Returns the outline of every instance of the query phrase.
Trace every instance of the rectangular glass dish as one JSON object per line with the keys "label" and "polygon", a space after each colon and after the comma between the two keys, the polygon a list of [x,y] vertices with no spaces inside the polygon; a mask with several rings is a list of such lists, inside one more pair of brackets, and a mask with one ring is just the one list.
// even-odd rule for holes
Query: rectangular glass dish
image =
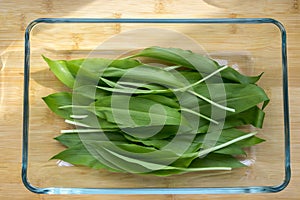
{"label": "rectangular glass dish", "polygon": [[[190,194],[245,193],[278,192],[286,187],[290,179],[290,156],[287,67],[286,44],[286,33],[282,24],[276,20],[263,18],[221,19],[94,19],[42,18],[29,23],[25,33],[24,95],[22,181],[31,192],[47,194]],[[225,171],[195,172],[165,177],[146,175],[115,173],[104,170],[97,170],[75,166],[60,166],[56,160],[49,160],[52,156],[65,149],[62,145],[52,139],[59,135],[61,129],[66,128],[65,121],[51,112],[41,98],[57,91],[67,91],[66,87],[61,84],[51,72],[41,55],[54,59],[75,59],[92,57],[115,58],[151,46],[158,46],[180,48],[206,55],[226,65],[232,66],[239,71],[249,76],[254,76],[264,72],[258,83],[266,92],[270,99],[270,103],[265,110],[266,115],[263,128],[258,130],[258,136],[264,138],[266,141],[247,150],[247,160],[251,166]]]}

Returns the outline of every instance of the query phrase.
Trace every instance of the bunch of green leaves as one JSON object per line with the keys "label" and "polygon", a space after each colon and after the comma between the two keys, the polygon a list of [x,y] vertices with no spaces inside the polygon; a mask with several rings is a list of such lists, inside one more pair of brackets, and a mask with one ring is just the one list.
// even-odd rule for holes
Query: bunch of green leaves
{"label": "bunch of green leaves", "polygon": [[[105,169],[115,172],[146,174],[152,174],[162,176],[196,171],[219,170],[228,170],[244,166],[235,156],[246,155],[244,148],[260,143],[265,140],[255,136],[256,132],[245,132],[238,128],[249,125],[258,128],[262,127],[265,114],[263,110],[269,101],[265,91],[256,84],[262,75],[251,77],[242,74],[228,66],[221,66],[215,61],[205,56],[177,48],[149,47],[136,54],[120,59],[91,58],[74,60],[54,60],[44,57],[54,75],[70,90],[51,94],[43,98],[48,107],[59,116],[65,119],[66,123],[74,125],[73,129],[61,130],[61,134],[55,139],[68,148],[56,155],[51,159],[60,159],[75,165],[81,165],[96,169]],[[137,58],[151,58],[152,63],[141,62]],[[154,58],[157,64],[153,63]]]}

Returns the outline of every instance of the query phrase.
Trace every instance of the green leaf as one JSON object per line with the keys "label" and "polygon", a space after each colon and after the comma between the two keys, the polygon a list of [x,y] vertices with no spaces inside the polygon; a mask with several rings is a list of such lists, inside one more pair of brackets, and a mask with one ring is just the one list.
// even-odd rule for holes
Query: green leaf
{"label": "green leaf", "polygon": [[[154,47],[147,48],[136,54],[130,57],[149,57],[154,58],[172,63],[172,64],[181,65],[188,68],[195,69],[203,74],[207,74],[211,73],[220,67],[217,62],[207,57],[189,51],[176,48],[168,48],[158,47],[154,46]],[[254,83],[259,80],[261,75],[255,77],[251,77],[245,76],[241,74],[232,68],[228,68],[220,72],[222,78],[228,79],[232,82],[245,83]]]}
{"label": "green leaf", "polygon": [[[233,128],[229,128],[231,129],[216,130],[203,134],[200,133],[196,135],[194,139],[186,153],[203,151],[202,150],[204,149],[213,147],[221,145],[225,143],[227,143],[241,137],[248,135],[249,133]],[[233,146],[232,145],[232,144],[225,146],[227,147],[220,148],[213,152],[220,151],[218,152],[223,152],[219,150],[227,148],[229,148],[226,150],[231,151],[236,150],[237,155],[238,154],[242,152],[239,150],[244,147],[248,146],[252,146],[259,143],[263,141],[255,136],[252,136],[236,142],[235,142]],[[184,138],[188,138],[193,137],[188,134],[183,134],[178,137],[180,137],[182,141],[187,140]],[[236,148],[235,150],[234,148],[235,146]],[[240,149],[237,149],[239,147]]]}
{"label": "green leaf", "polygon": [[72,108],[73,107],[65,108],[60,108],[68,105],[72,105],[74,103],[84,103],[88,104],[92,101],[86,99],[85,97],[77,95],[76,101],[73,97],[72,99],[72,94],[68,92],[60,92],[58,93],[54,93],[45,97],[42,98],[49,108],[56,114],[64,118],[65,119],[71,119],[71,115],[75,114],[79,115],[80,114],[88,114],[88,112],[86,109],[82,109],[82,107]]}
{"label": "green leaf", "polygon": [[158,84],[163,86],[176,87],[184,87],[185,85],[184,80],[180,80],[179,73],[177,74],[173,72],[163,70],[163,69],[156,67],[148,65],[142,64],[144,65],[139,65],[139,66],[132,69],[130,69],[123,75],[122,79],[126,80],[127,79],[132,80],[143,81],[150,84],[153,83]]}
{"label": "green leaf", "polygon": [[112,132],[106,133],[102,132],[88,133],[79,133],[81,134],[85,134],[81,136],[77,133],[68,133],[62,134],[57,137],[55,137],[55,139],[64,145],[68,147],[70,147],[75,146],[87,141],[87,139],[90,140],[95,140],[99,141],[100,140],[106,141],[106,140],[115,142],[116,143],[124,143],[127,141],[126,139],[121,133],[116,131],[117,132]]}
{"label": "green leaf", "polygon": [[160,139],[152,139],[148,140],[138,139],[131,136],[126,135],[125,137],[129,140],[136,143],[141,143],[146,146],[153,147],[158,148],[156,149],[160,149],[162,148],[169,143],[169,141]]}
{"label": "green leaf", "polygon": [[[162,104],[158,104],[158,103],[149,99],[144,98],[140,97],[130,97],[123,95],[113,95],[112,97],[108,96],[97,100],[94,105],[97,113],[105,115],[107,121],[114,123],[117,123],[121,125],[125,125],[128,127],[144,126],[167,125],[179,125],[181,122],[181,115],[176,108],[174,109]],[[129,105],[123,105],[128,101]],[[112,107],[111,102],[114,102],[113,106]]]}
{"label": "green leaf", "polygon": [[75,79],[72,74],[69,70],[65,61],[61,60],[55,61],[48,58],[44,56],[43,57],[45,61],[46,61],[50,68],[50,69],[59,80],[68,87],[72,89],[75,81]]}
{"label": "green leaf", "polygon": [[[258,128],[262,128],[264,118],[265,114],[261,109],[256,106],[242,112],[231,115],[226,117],[223,127],[221,127],[219,128],[225,129],[242,126],[245,125],[253,125],[253,126]],[[201,133],[206,133],[208,130],[209,126],[215,126],[213,125],[203,121],[199,121],[202,122],[199,126],[198,132]],[[215,130],[216,127],[212,128]]]}
{"label": "green leaf", "polygon": [[224,155],[212,153],[210,154],[209,154],[205,157],[200,159],[200,158],[195,159],[191,164],[189,167],[191,168],[208,167],[214,166],[215,167],[229,167],[234,168],[245,167],[245,165],[244,165],[231,155]]}
{"label": "green leaf", "polygon": [[152,95],[154,94],[149,94],[147,95],[140,95],[140,97],[154,101],[161,104],[165,105],[169,107],[176,108],[180,108],[180,106],[176,99],[176,96],[174,99],[174,97],[172,98],[168,97],[158,94]]}
{"label": "green leaf", "polygon": [[87,151],[84,145],[80,144],[78,145],[77,145],[67,149],[52,157],[51,159],[59,159],[72,164],[74,165],[78,165],[87,166],[94,169],[102,169],[104,168],[115,172],[118,171],[105,165],[98,160],[100,159],[97,159],[88,152],[90,151]]}
{"label": "green leaf", "polygon": [[66,119],[69,119],[71,114],[72,114],[72,110],[71,108],[67,109],[59,109],[59,107],[72,104],[72,96],[70,93],[66,92],[61,92],[57,93],[54,93],[42,98],[49,108],[56,114]]}
{"label": "green leaf", "polygon": [[193,171],[193,168],[196,172],[198,168],[198,171],[201,171],[200,169],[207,169],[212,168],[211,171],[213,171],[213,168],[217,168],[219,167],[224,169],[225,171],[225,168],[230,168],[228,169],[234,168],[245,167],[245,165],[244,165],[235,158],[230,155],[228,155],[216,154],[212,153],[203,158],[197,158],[192,161],[188,168],[176,169],[164,169],[151,172],[147,173],[149,174],[153,174],[159,176],[168,176],[176,174],[181,174]]}
{"label": "green leaf", "polygon": [[153,47],[147,48],[132,56],[133,57],[149,57],[158,59],[170,62],[170,63],[194,69],[196,67],[200,69],[201,67],[201,72],[211,73],[214,71],[218,68],[218,64],[214,61],[204,56],[188,51],[176,48],[166,48],[154,46]]}
{"label": "green leaf", "polygon": [[165,87],[155,84],[149,84],[145,82],[141,81],[142,82],[138,81],[134,82],[128,81],[117,81],[119,82],[110,81],[110,80],[103,77],[100,78],[100,79],[109,86],[114,88],[115,87],[121,89],[136,89],[140,88],[140,89],[157,90],[162,90],[166,89]]}
{"label": "green leaf", "polygon": [[[126,128],[122,128],[123,131],[131,133],[134,131],[143,133],[144,132],[149,132],[155,130],[157,130],[156,134],[147,137],[147,139],[152,140],[157,140],[166,139],[172,137],[177,133],[179,132],[179,126],[175,125],[167,125],[163,126],[146,126],[142,127]],[[138,137],[138,135],[135,135],[135,140],[144,140],[146,139],[143,137]],[[142,133],[141,136],[143,136]],[[143,141],[139,141],[141,142]]]}
{"label": "green leaf", "polygon": [[[109,77],[115,77],[110,73],[114,73],[114,72],[119,70],[125,72],[127,71],[123,69],[128,69],[133,68],[140,65],[141,64],[139,61],[131,59],[126,59],[116,60],[101,58],[86,58],[88,59],[67,60],[65,61],[67,66],[70,72],[71,71],[74,77],[75,76],[76,76],[79,70],[84,70],[84,72],[86,72],[90,74],[98,74]],[[119,77],[121,76],[116,76]]]}
{"label": "green leaf", "polygon": [[76,99],[80,99],[84,97],[86,98],[86,102],[88,101],[87,99],[89,99],[89,103],[93,102],[96,99],[100,98],[104,96],[109,96],[110,94],[111,93],[103,90],[97,89],[98,88],[94,85],[83,85],[75,88],[74,89],[72,93],[72,96]]}
{"label": "green leaf", "polygon": [[219,154],[235,155],[246,155],[246,153],[240,146],[235,143],[236,144],[232,144],[228,146],[215,151],[213,152]]}
{"label": "green leaf", "polygon": [[243,125],[247,125],[250,124],[258,128],[262,128],[264,118],[265,114],[261,109],[256,106],[242,112],[232,115],[227,117],[225,121],[224,128],[230,128],[239,126]]}
{"label": "green leaf", "polygon": [[164,90],[166,89],[160,90],[151,90],[139,89],[128,87],[119,88],[115,88],[100,86],[95,86],[99,89],[110,92],[114,93],[129,94],[156,94],[167,93],[171,93],[171,90]]}
{"label": "green leaf", "polygon": [[265,141],[265,140],[256,136],[253,136],[253,137],[240,141],[236,143],[234,143],[242,148],[249,147],[260,143]]}
{"label": "green leaf", "polygon": [[[236,112],[227,112],[226,117],[249,109],[255,106],[260,103],[269,101],[269,99],[265,92],[259,87],[253,84],[224,84],[210,84],[208,86],[201,84],[194,88],[195,92],[200,94],[206,97],[211,99],[217,103],[223,105],[225,104],[227,107],[234,108]],[[210,115],[212,106],[203,100],[199,100],[199,104],[200,112],[205,115]],[[188,103],[189,99],[184,99],[186,100],[185,104],[191,107],[197,106],[194,102],[189,102]],[[218,108],[220,111],[220,108],[215,107],[215,112],[218,112]],[[211,96],[210,91],[215,91]]]}
{"label": "green leaf", "polygon": [[[127,151],[123,151],[110,143],[105,143],[101,142],[101,146],[94,142],[89,148],[91,148],[96,151],[94,153],[98,152],[97,156],[102,157],[106,160],[110,160],[110,161],[114,166],[118,166],[116,170],[125,170],[126,172],[137,173],[147,173],[162,169],[167,170],[180,170],[185,172],[211,170],[228,170],[228,168],[224,169],[223,167],[217,168],[213,168],[209,169],[205,167],[201,168],[186,168],[169,166],[165,164],[169,162],[178,157],[173,152],[167,151],[155,151],[155,155],[144,153],[140,153],[138,150],[137,153],[131,153]],[[185,158],[195,157],[195,154],[184,155],[184,159]],[[97,146],[97,148],[93,148],[94,145],[98,145]],[[131,144],[127,147],[132,146]],[[166,160],[166,158],[171,160]]]}
{"label": "green leaf", "polygon": [[81,141],[78,135],[78,133],[71,133],[65,134],[67,133],[63,134],[62,134],[54,138],[54,139],[58,141],[62,144],[68,147],[76,146],[77,145],[81,144]]}

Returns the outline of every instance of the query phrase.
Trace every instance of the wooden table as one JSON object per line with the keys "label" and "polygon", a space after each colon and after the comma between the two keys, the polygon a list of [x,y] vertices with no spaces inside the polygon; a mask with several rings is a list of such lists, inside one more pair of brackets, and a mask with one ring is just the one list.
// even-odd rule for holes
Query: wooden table
{"label": "wooden table", "polygon": [[39,17],[82,17],[105,18],[203,18],[270,17],[281,21],[287,29],[288,37],[288,50],[291,126],[292,179],[288,187],[283,192],[272,194],[238,195],[114,195],[75,195],[71,198],[84,199],[168,199],[237,199],[299,199],[300,193],[298,188],[300,183],[300,137],[299,133],[300,113],[300,67],[300,4],[299,0],[257,1],[242,1],[234,0],[229,3],[227,1],[207,0],[200,2],[196,0],[187,1],[179,0],[149,0],[138,3],[134,1],[102,1],[94,0],[78,1],[56,0],[18,1],[1,0],[0,5],[0,70],[0,115],[0,152],[1,156],[0,169],[0,199],[68,199],[72,197],[65,195],[40,195],[29,192],[23,185],[20,178],[21,160],[22,125],[22,107],[23,77],[22,69],[23,63],[23,54],[24,30],[29,22]]}

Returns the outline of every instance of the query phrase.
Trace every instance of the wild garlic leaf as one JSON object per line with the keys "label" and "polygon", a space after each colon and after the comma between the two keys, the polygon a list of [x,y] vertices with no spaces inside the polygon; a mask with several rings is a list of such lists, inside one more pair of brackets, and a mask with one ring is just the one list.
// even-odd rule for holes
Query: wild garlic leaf
{"label": "wild garlic leaf", "polygon": [[135,80],[139,81],[143,81],[147,83],[153,83],[161,85],[167,87],[184,87],[185,85],[184,80],[181,80],[179,74],[163,70],[163,69],[156,67],[148,65],[143,64],[133,69],[128,70],[125,75],[121,78]]}
{"label": "wild garlic leaf", "polygon": [[127,139],[132,142],[137,143],[143,144],[144,146],[153,147],[158,149],[162,148],[167,145],[170,141],[161,139],[146,139],[148,140],[139,139],[129,135],[125,135],[126,139]]}
{"label": "wild garlic leaf", "polygon": [[[82,115],[84,114],[88,114],[88,111],[84,109],[81,107],[69,107],[61,108],[65,106],[71,105],[74,103],[75,103],[71,93],[67,92],[57,92],[59,93],[54,93],[42,98],[49,108],[56,114],[64,118],[65,119],[71,119],[71,117],[70,116],[74,114],[74,113]],[[76,101],[76,103],[84,102],[88,104],[91,102],[91,101],[81,96],[76,96],[78,97]]]}
{"label": "wild garlic leaf", "polygon": [[65,92],[61,92],[57,93],[54,93],[42,98],[49,108],[56,114],[66,119],[70,119],[70,115],[72,114],[72,109],[59,109],[60,106],[69,105],[73,104],[72,103],[72,97],[71,93]]}
{"label": "wild garlic leaf", "polygon": [[161,104],[165,105],[169,107],[176,108],[180,108],[180,106],[177,99],[176,98],[176,97],[171,98],[169,97],[164,96],[159,94],[149,94],[147,95],[140,95],[140,97],[154,101]]}
{"label": "wild garlic leaf", "polygon": [[43,58],[47,63],[49,65],[50,69],[59,80],[68,87],[71,88],[73,88],[75,80],[75,79],[72,74],[69,70],[65,61],[63,60],[56,60],[58,61],[52,60],[44,56],[43,57]]}
{"label": "wild garlic leaf", "polygon": [[[110,160],[110,161],[114,166],[118,166],[117,170],[124,170],[128,172],[135,173],[143,173],[156,170],[163,169],[178,169],[182,167],[168,166],[168,163],[172,163],[173,160],[177,160],[181,156],[175,154],[171,151],[164,150],[158,151],[152,151],[153,154],[151,154],[151,150],[147,150],[146,153],[142,149],[142,147],[136,148],[133,143],[132,145],[127,144],[127,148],[132,147],[134,152],[129,151],[125,151],[121,148],[117,148],[121,145],[116,146],[111,143],[107,142],[101,142],[101,146],[98,142],[95,141],[88,144],[89,148],[95,149],[94,153],[100,157],[102,157],[106,160]],[[196,154],[188,154],[183,156],[183,158],[194,158]],[[95,144],[98,148],[93,148]],[[197,171],[202,169],[193,169]],[[146,149],[149,149],[148,146]],[[189,169],[186,170],[189,171]]]}
{"label": "wild garlic leaf", "polygon": [[[140,97],[130,97],[130,101],[126,103],[129,105],[124,105],[128,99],[128,97],[124,95],[113,95],[111,98],[110,96],[99,99],[91,106],[95,108],[96,113],[100,113],[105,115],[107,121],[123,125],[127,125],[129,127],[144,126],[167,125],[179,125],[181,122],[181,115],[176,108],[174,109],[162,104],[158,104],[158,103],[149,99],[144,98]],[[111,105],[113,101],[113,106]]]}
{"label": "wild garlic leaf", "polygon": [[67,147],[70,147],[75,146],[82,143],[81,142],[79,135],[78,137],[78,133],[64,133],[66,134],[62,134],[54,138],[55,140],[59,141],[59,142]]}
{"label": "wild garlic leaf", "polygon": [[[161,126],[145,126],[130,128],[122,128],[123,131],[128,132],[130,133],[134,131],[142,133],[145,132],[149,132],[153,130],[157,130],[154,134],[148,137],[147,138],[147,139],[152,140],[158,140],[163,139],[168,140],[166,139],[172,137],[175,135],[179,132],[179,126],[177,125],[164,125],[163,127]],[[132,140],[145,140],[145,136],[144,138],[142,134],[140,136],[136,134],[134,137],[135,139]],[[139,141],[141,142],[143,141]]]}
{"label": "wild garlic leaf", "polygon": [[[150,57],[169,62],[173,64],[180,65],[188,68],[195,69],[201,73],[206,74],[212,72],[220,67],[217,62],[205,56],[200,55],[187,50],[184,50],[176,48],[166,48],[154,46],[145,49],[134,55],[131,57]],[[247,84],[256,82],[260,79],[261,75],[253,77],[245,76],[241,74],[232,68],[228,68],[220,72],[221,76],[226,79],[232,82],[243,83]]]}
{"label": "wild garlic leaf", "polygon": [[210,153],[212,154],[209,154],[203,158],[202,159],[198,158],[193,161],[189,167],[191,168],[196,167],[194,168],[205,167],[209,167],[213,166],[218,167],[229,167],[233,168],[244,167],[246,166],[244,165],[231,155],[223,155],[214,153]]}
{"label": "wild garlic leaf", "polygon": [[79,133],[81,134],[85,134],[81,136],[77,133],[65,133],[55,137],[55,139],[64,145],[68,147],[70,147],[75,146],[87,141],[88,140],[97,140],[112,141],[116,143],[120,143],[120,144],[128,142],[124,136],[120,133],[117,131],[113,132],[106,133],[104,132],[84,133]]}
{"label": "wild garlic leaf", "polygon": [[225,121],[224,128],[230,128],[245,125],[250,124],[258,128],[262,128],[264,118],[265,114],[263,110],[262,110],[256,106],[255,106],[241,112],[227,117]]}
{"label": "wild garlic leaf", "polygon": [[[202,171],[199,169],[202,169],[208,171],[218,171],[217,169],[229,170],[233,168],[245,167],[245,165],[244,165],[235,158],[233,156],[229,155],[216,154],[212,153],[213,154],[209,154],[203,158],[198,158],[194,159],[188,167],[184,169],[163,169],[147,173],[159,176],[168,176],[176,174],[181,174],[193,171]],[[215,175],[218,172],[214,172]]]}
{"label": "wild garlic leaf", "polygon": [[243,140],[240,141],[236,143],[234,143],[242,148],[253,146],[260,143],[265,141],[265,140],[256,136],[253,136],[253,137]]}
{"label": "wild garlic leaf", "polygon": [[[192,142],[190,147],[187,151],[187,153],[190,152],[198,152],[202,150],[203,149],[212,147],[224,144],[246,135],[250,134],[249,133],[233,128],[229,128],[231,129],[216,130],[202,134],[200,133],[195,136],[193,142]],[[255,136],[252,136],[239,141],[238,141],[234,143],[233,144],[241,148],[245,147],[246,145],[251,146],[260,143],[262,140]],[[179,136],[181,141],[185,141],[186,139],[192,137],[188,134],[183,134]],[[228,145],[223,148],[219,148],[218,151],[225,148],[229,148],[232,144]],[[238,154],[240,153],[239,149],[237,149],[236,153]],[[232,147],[231,150],[235,150]],[[212,146],[207,146],[209,145],[214,145]],[[213,136],[214,137],[209,137],[209,136]],[[255,138],[253,139],[250,138]]]}
{"label": "wild garlic leaf", "polygon": [[93,156],[90,153],[85,147],[83,144],[78,144],[80,145],[73,146],[59,153],[51,158],[52,159],[59,159],[72,164],[75,165],[80,165],[89,167],[93,169],[102,169],[104,168],[114,172],[121,172],[113,168],[111,168],[104,164],[99,161],[99,159],[97,159]]}
{"label": "wild garlic leaf", "polygon": [[[251,84],[246,84],[248,85],[242,84],[210,84],[209,91],[215,91],[214,97],[212,100],[222,105],[226,104],[227,107],[234,108],[236,112],[227,112],[226,117],[242,112],[251,108],[261,103],[268,103],[269,99],[265,92],[259,87],[255,85]],[[204,114],[209,116],[212,110],[212,106],[206,102],[199,100],[199,105],[200,113]],[[211,97],[206,86],[200,86],[195,88],[194,87],[195,92],[202,94],[211,98]],[[187,105],[190,105],[190,107],[196,107],[195,103],[190,102],[183,102]],[[221,108],[214,107],[214,112],[222,112]],[[188,101],[190,99],[184,99]],[[218,92],[219,91],[225,91],[223,92]]]}
{"label": "wild garlic leaf", "polygon": [[126,59],[116,60],[101,58],[87,58],[87,59],[67,60],[65,61],[67,66],[74,76],[76,76],[79,70],[85,70],[91,73],[103,73],[107,70],[110,70],[110,68],[117,69],[127,69],[135,67],[140,65],[141,64],[139,61],[131,59]]}
{"label": "wild garlic leaf", "polygon": [[239,155],[246,155],[246,153],[240,146],[235,144],[232,144],[228,146],[215,151],[213,152],[219,154],[234,155],[232,156]]}
{"label": "wild garlic leaf", "polygon": [[92,83],[97,83],[100,79],[100,77],[121,77],[127,72],[126,69],[128,69],[136,67],[142,64],[139,61],[131,59],[114,60],[110,59],[98,58],[88,58],[86,59],[85,59],[65,61],[68,68],[72,73],[75,78],[76,76],[77,83],[78,85]]}

